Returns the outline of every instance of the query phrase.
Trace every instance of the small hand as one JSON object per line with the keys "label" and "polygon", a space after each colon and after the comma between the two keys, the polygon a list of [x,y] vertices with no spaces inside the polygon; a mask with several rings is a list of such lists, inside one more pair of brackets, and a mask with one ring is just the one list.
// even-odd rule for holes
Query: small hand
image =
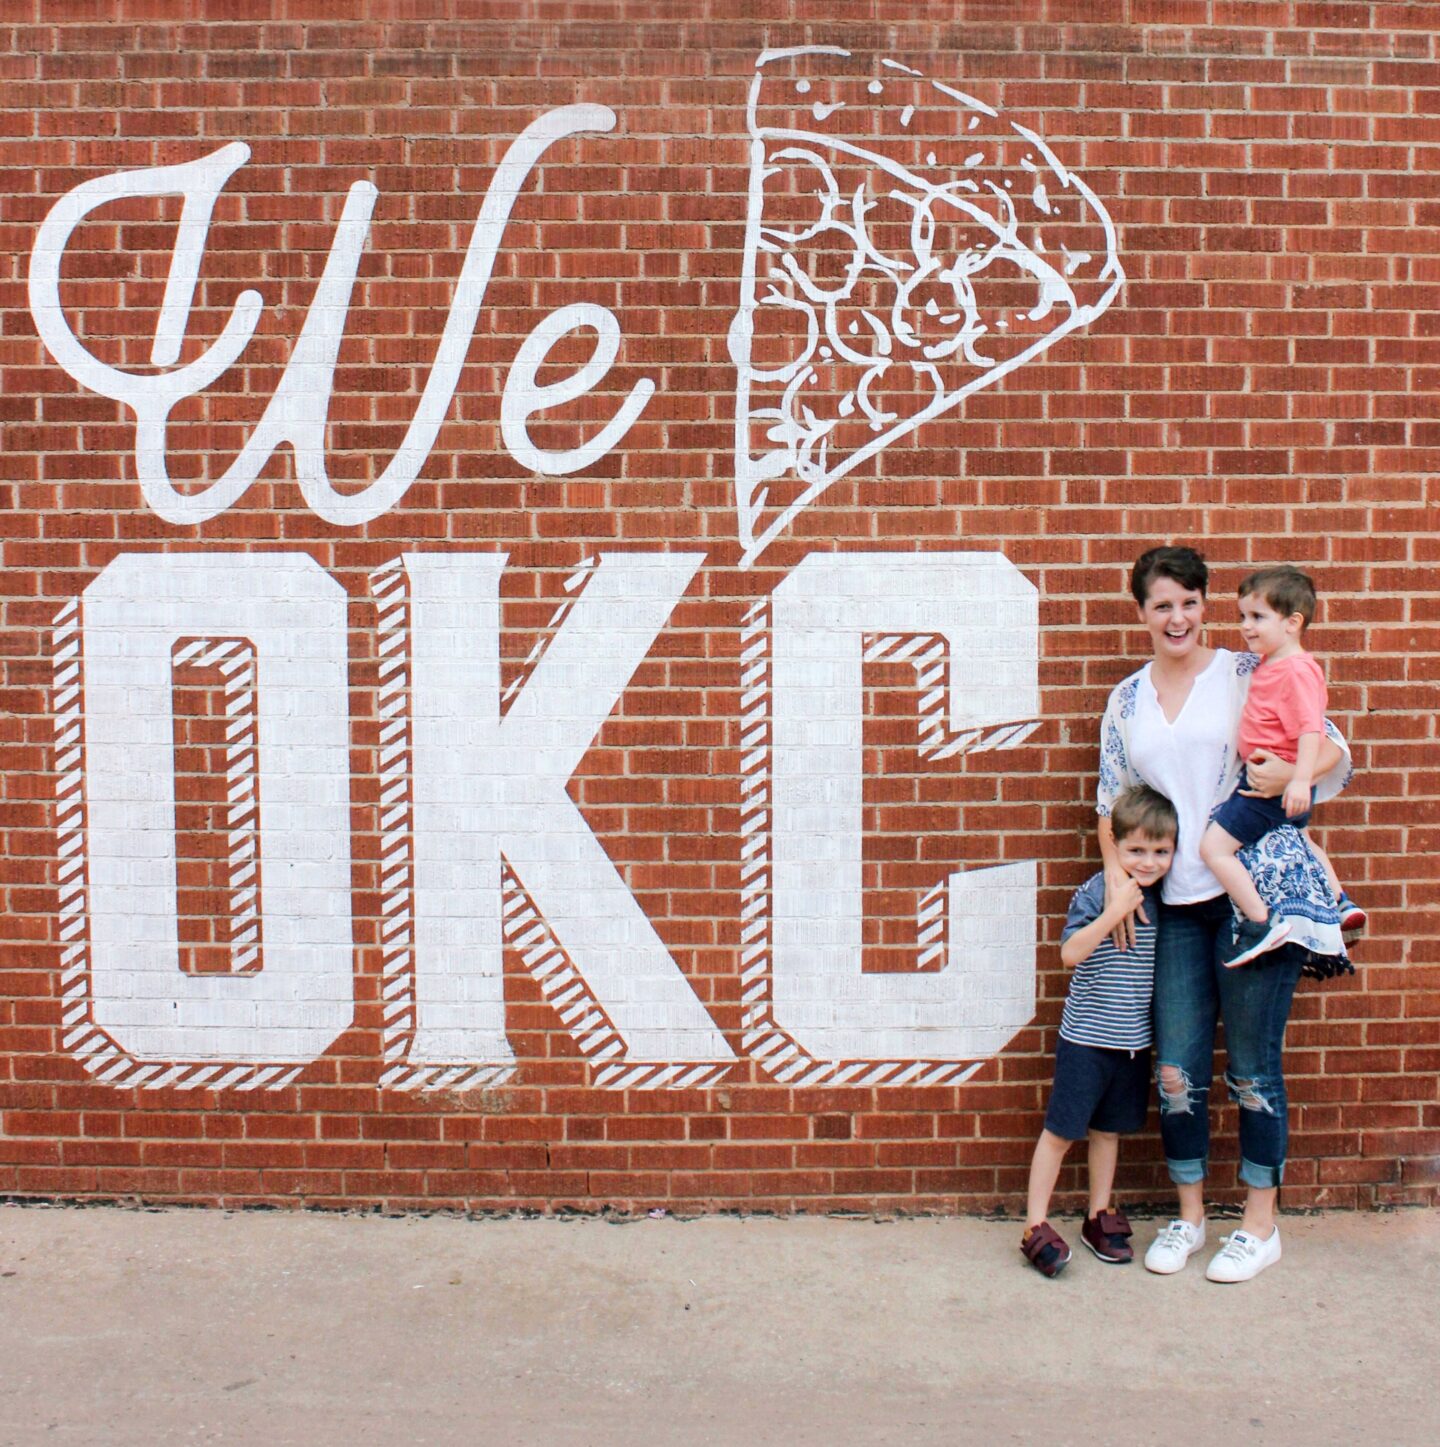
{"label": "small hand", "polygon": [[1281,795],[1294,774],[1294,765],[1280,758],[1268,750],[1256,749],[1246,761],[1246,771],[1248,787],[1240,791],[1246,797],[1270,798]]}
{"label": "small hand", "polygon": [[1143,892],[1135,880],[1118,866],[1105,870],[1105,907],[1107,911],[1118,902],[1124,903],[1126,913],[1111,933],[1111,942],[1118,951],[1134,949],[1136,942],[1136,916],[1145,924],[1150,922],[1144,908]]}
{"label": "small hand", "polygon": [[1283,795],[1283,805],[1286,816],[1292,819],[1304,814],[1310,807],[1310,785],[1294,779],[1286,785]]}
{"label": "small hand", "polygon": [[1144,897],[1141,887],[1132,877],[1127,876],[1124,882],[1117,891],[1112,902],[1115,906],[1123,908],[1127,917],[1132,917],[1138,911],[1143,912]]}

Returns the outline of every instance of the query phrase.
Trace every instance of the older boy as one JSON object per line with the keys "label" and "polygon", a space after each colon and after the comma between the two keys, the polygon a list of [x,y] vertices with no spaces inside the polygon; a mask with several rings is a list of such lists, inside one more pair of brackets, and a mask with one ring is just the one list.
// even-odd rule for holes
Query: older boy
{"label": "older boy", "polygon": [[[1178,826],[1173,804],[1155,791],[1141,785],[1122,794],[1112,807],[1111,822],[1119,861],[1128,878],[1107,909],[1103,872],[1094,875],[1074,894],[1062,935],[1061,962],[1073,970],[1057,1043],[1054,1082],[1045,1124],[1032,1159],[1027,1200],[1027,1226],[1020,1246],[1025,1258],[1046,1276],[1056,1276],[1070,1260],[1070,1248],[1047,1221],[1050,1198],[1071,1142],[1088,1136],[1089,1208],[1080,1238],[1097,1258],[1112,1265],[1132,1260],[1131,1227],[1123,1212],[1110,1209],[1120,1134],[1143,1129],[1150,1093],[1151,1010],[1160,882],[1172,863]],[[1111,933],[1133,916],[1135,945],[1117,950]]]}

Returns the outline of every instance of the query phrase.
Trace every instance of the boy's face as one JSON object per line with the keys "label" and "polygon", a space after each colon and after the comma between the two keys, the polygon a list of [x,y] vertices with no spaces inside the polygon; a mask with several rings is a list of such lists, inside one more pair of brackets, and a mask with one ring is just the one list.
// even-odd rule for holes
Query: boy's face
{"label": "boy's face", "polygon": [[1174,856],[1175,842],[1173,837],[1155,838],[1137,829],[1116,842],[1122,868],[1144,888],[1152,887],[1168,872]]}
{"label": "boy's face", "polygon": [[1298,640],[1305,624],[1301,614],[1281,615],[1262,595],[1248,594],[1240,598],[1241,633],[1248,649],[1263,658],[1275,653],[1292,640]]}

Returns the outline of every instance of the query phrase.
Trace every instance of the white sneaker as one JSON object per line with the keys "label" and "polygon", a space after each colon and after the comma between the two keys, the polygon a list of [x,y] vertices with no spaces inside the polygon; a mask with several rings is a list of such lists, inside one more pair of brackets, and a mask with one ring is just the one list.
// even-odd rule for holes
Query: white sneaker
{"label": "white sneaker", "polygon": [[1173,1219],[1159,1234],[1149,1247],[1144,1258],[1144,1265],[1149,1271],[1159,1274],[1175,1274],[1183,1268],[1191,1255],[1200,1250],[1205,1244],[1205,1224],[1194,1225],[1182,1219]]}
{"label": "white sneaker", "polygon": [[1221,1283],[1236,1283],[1249,1280],[1268,1267],[1281,1259],[1281,1242],[1277,1225],[1268,1238],[1262,1239],[1242,1230],[1236,1230],[1224,1239],[1225,1243],[1209,1264],[1206,1274],[1208,1280]]}

